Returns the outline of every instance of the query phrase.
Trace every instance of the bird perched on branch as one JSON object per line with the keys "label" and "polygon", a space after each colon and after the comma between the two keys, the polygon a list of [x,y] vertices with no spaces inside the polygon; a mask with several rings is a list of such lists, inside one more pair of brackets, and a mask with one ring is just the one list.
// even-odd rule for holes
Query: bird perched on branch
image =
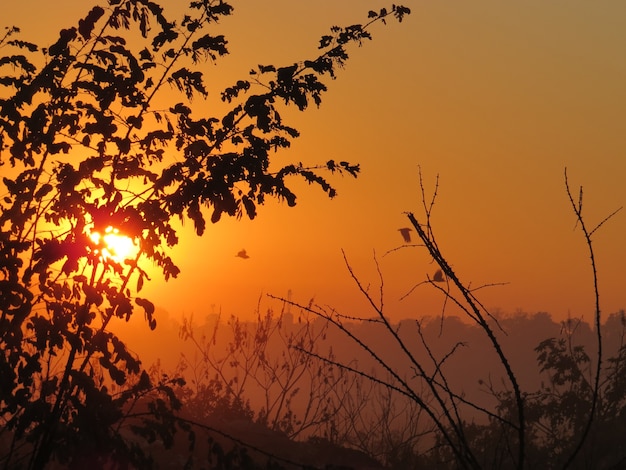
{"label": "bird perched on branch", "polygon": [[405,243],[410,243],[411,241],[411,235],[410,233],[412,230],[413,229],[406,227],[398,229],[398,230],[402,236]]}
{"label": "bird perched on branch", "polygon": [[444,282],[445,280],[444,275],[441,269],[438,269],[434,274],[433,279],[431,279],[435,282]]}

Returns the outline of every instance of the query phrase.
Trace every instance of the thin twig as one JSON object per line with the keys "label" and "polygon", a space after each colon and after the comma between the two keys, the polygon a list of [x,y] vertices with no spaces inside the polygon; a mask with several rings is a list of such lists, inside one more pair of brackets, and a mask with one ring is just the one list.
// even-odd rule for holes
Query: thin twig
{"label": "thin twig", "polygon": [[600,377],[602,369],[602,349],[603,343],[601,329],[601,316],[599,286],[598,275],[593,244],[591,237],[593,233],[618,212],[621,208],[613,212],[599,223],[593,230],[589,231],[584,220],[582,212],[583,198],[583,190],[580,186],[578,202],[575,202],[570,188],[567,172],[567,168],[564,169],[564,179],[566,192],[576,217],[577,225],[580,224],[588,250],[593,278],[595,307],[595,319],[596,335],[598,348],[597,357],[596,374],[594,382],[592,400],[589,416],[579,442],[562,468],[566,469],[571,465],[582,448],[590,432],[594,420],[599,398]]}

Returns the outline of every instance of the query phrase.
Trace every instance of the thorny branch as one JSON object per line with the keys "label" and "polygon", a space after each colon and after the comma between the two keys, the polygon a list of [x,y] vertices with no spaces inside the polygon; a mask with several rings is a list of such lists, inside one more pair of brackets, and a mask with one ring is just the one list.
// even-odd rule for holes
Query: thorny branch
{"label": "thorny branch", "polygon": [[564,180],[567,194],[576,218],[576,226],[580,225],[588,250],[593,279],[595,308],[595,324],[597,344],[598,348],[596,370],[593,388],[592,400],[588,418],[579,442],[564,465],[564,469],[568,468],[581,450],[588,436],[593,423],[599,398],[600,380],[602,368],[603,345],[601,329],[601,316],[599,282],[594,249],[592,239],[592,235],[602,226],[622,209],[621,207],[614,211],[606,217],[591,230],[588,229],[583,216],[583,190],[582,185],[579,189],[579,193],[578,202],[575,202],[573,196],[569,183],[567,168],[564,169]]}

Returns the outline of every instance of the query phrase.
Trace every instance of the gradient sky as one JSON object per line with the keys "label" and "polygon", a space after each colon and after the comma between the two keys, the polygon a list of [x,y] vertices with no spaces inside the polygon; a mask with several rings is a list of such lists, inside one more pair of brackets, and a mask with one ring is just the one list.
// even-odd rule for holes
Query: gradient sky
{"label": "gradient sky", "polygon": [[[422,168],[426,190],[431,191],[439,174],[439,191],[432,219],[439,245],[461,279],[474,285],[509,283],[480,291],[485,306],[510,313],[520,309],[528,312],[547,311],[559,319],[570,315],[592,320],[593,296],[588,253],[565,193],[563,173],[567,166],[572,187],[584,186],[587,223],[593,226],[626,201],[626,3],[621,0],[550,2],[531,0],[520,3],[484,0],[423,2],[405,1],[413,13],[402,22],[375,27],[373,41],[353,50],[345,70],[331,84],[320,109],[280,114],[303,134],[288,151],[275,155],[278,162],[321,163],[331,159],[361,163],[362,173],[358,179],[331,177],[340,195],[329,201],[318,189],[298,183],[298,206],[292,209],[273,201],[261,209],[257,221],[222,220],[199,239],[185,226],[181,244],[173,253],[183,272],[178,279],[165,283],[156,278],[142,293],[175,317],[194,314],[197,318],[212,311],[251,317],[264,294],[286,296],[291,289],[293,300],[307,304],[310,299],[354,316],[372,316],[350,278],[341,255],[343,248],[357,275],[378,294],[375,253],[384,276],[387,313],[394,319],[439,314],[442,298],[424,285],[402,302],[398,299],[435,269],[420,247],[386,252],[403,244],[397,229],[408,225],[404,211],[422,212],[417,169]],[[236,13],[219,26],[230,42],[231,55],[206,68],[213,97],[258,64],[286,65],[315,56],[318,40],[331,26],[365,22],[368,10],[391,5],[379,0],[256,1],[232,0]],[[24,39],[52,43],[60,28],[72,25],[97,2],[80,0],[64,1],[23,0],[2,5],[2,24],[21,26]],[[626,307],[626,210],[595,234],[603,309],[607,314]],[[250,256],[246,261],[234,255],[244,247]],[[169,0],[162,4],[174,9],[181,1]],[[198,112],[212,103],[194,102]],[[262,310],[271,304],[263,299]]]}

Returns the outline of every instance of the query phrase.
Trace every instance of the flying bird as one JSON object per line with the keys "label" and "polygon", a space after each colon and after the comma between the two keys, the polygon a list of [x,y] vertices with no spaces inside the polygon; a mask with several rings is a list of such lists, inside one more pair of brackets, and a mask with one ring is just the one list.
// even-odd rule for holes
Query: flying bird
{"label": "flying bird", "polygon": [[444,277],[443,273],[441,269],[439,269],[434,273],[433,280],[435,282],[444,282]]}
{"label": "flying bird", "polygon": [[244,259],[248,259],[249,257],[245,249],[243,249],[239,251],[235,256]]}
{"label": "flying bird", "polygon": [[409,243],[411,242],[411,237],[410,233],[412,230],[411,228],[405,227],[398,229],[398,230],[402,236],[404,241],[404,242]]}

